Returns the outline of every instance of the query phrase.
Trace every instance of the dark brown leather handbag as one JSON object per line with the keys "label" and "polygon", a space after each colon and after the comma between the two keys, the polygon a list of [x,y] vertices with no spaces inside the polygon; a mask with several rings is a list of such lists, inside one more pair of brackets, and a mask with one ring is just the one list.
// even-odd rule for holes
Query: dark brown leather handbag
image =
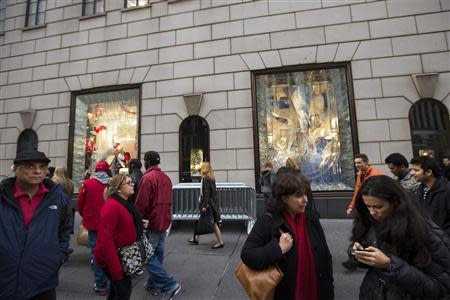
{"label": "dark brown leather handbag", "polygon": [[255,300],[271,300],[274,298],[275,290],[277,286],[282,279],[284,275],[278,266],[275,265],[263,270],[254,270],[248,267],[241,261],[240,262],[235,270],[235,274],[238,279],[250,298],[250,299]]}

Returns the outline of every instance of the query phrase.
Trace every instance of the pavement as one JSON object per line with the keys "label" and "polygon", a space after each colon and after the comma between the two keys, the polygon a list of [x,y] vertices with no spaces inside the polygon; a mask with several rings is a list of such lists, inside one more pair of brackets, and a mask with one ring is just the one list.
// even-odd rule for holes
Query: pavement
{"label": "pavement", "polygon": [[[225,245],[223,249],[214,250],[209,247],[216,242],[213,234],[200,237],[200,244],[196,246],[188,245],[187,240],[192,236],[193,228],[193,222],[174,222],[170,234],[166,240],[165,257],[164,264],[166,269],[183,287],[174,299],[198,300],[209,299],[249,299],[234,275],[234,271],[240,259],[240,251],[247,237],[245,224],[241,222],[224,222],[222,232]],[[335,288],[335,299],[347,300],[358,299],[359,287],[365,271],[348,272],[341,266],[341,262],[345,260],[347,256],[346,252],[352,224],[351,220],[333,219],[322,219],[321,221],[333,259],[334,282]],[[103,298],[94,294],[92,289],[93,275],[89,262],[89,251],[87,247],[77,245],[76,236],[72,236],[71,245],[74,251],[69,260],[60,270],[60,281],[57,290],[57,298],[63,300],[98,300]],[[144,274],[133,279],[133,290],[131,299],[136,300],[147,299],[151,300],[161,298],[148,295],[143,288],[148,275],[144,271]],[[76,225],[80,224],[80,218],[77,212],[76,217]]]}

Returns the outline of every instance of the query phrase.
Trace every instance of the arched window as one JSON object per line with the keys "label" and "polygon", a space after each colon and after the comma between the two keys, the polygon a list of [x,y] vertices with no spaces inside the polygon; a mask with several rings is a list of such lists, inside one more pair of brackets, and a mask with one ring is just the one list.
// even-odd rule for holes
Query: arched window
{"label": "arched window", "polygon": [[209,126],[205,119],[199,116],[190,116],[181,123],[179,132],[180,150],[180,182],[196,182],[200,181],[200,174],[199,170],[200,164],[204,161],[209,161]]}
{"label": "arched window", "polygon": [[20,133],[17,143],[17,148],[16,152],[19,153],[23,151],[33,150],[38,148],[38,137],[36,133],[33,129],[29,128],[24,130]]}
{"label": "arched window", "polygon": [[439,159],[449,151],[450,147],[450,134],[449,115],[448,110],[444,104],[437,100],[429,98],[425,99],[422,99],[413,104],[409,112],[409,119],[411,131],[413,150],[414,156],[423,155],[428,155]]}

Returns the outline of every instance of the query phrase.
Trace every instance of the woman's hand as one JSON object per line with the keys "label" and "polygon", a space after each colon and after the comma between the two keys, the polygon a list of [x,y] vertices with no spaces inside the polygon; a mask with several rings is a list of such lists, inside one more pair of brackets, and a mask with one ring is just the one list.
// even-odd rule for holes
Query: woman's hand
{"label": "woman's hand", "polygon": [[147,228],[149,224],[149,220],[145,219],[142,219],[144,229],[148,229]]}
{"label": "woman's hand", "polygon": [[281,250],[283,254],[287,253],[292,247],[293,243],[293,239],[291,235],[290,234],[286,232],[287,233],[282,233],[279,240],[279,245]]}
{"label": "woman's hand", "polygon": [[355,249],[355,256],[358,261],[371,267],[388,270],[390,269],[390,258],[377,248],[370,246],[363,251],[359,248]]}

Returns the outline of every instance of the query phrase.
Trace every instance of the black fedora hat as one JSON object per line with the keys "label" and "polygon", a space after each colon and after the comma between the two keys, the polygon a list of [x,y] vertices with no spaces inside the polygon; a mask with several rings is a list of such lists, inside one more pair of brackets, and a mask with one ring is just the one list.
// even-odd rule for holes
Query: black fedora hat
{"label": "black fedora hat", "polygon": [[18,153],[15,160],[13,161],[15,165],[18,164],[22,162],[29,162],[33,161],[38,162],[50,163],[51,160],[47,158],[47,156],[42,152],[35,150],[26,150],[28,151],[23,151]]}

